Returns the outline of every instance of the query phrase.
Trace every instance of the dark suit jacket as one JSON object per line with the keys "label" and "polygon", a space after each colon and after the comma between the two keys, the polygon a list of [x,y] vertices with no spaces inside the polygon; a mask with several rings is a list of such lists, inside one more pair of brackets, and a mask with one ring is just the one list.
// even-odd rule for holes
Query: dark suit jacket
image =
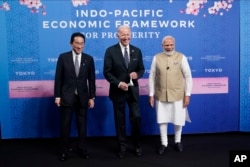
{"label": "dark suit jacket", "polygon": [[95,97],[96,86],[95,85],[95,70],[94,61],[92,57],[90,55],[83,53],[82,54],[80,66],[79,73],[78,77],[76,76],[74,64],[72,51],[71,51],[64,53],[60,54],[58,60],[57,64],[55,77],[54,94],[55,97],[60,97],[61,99],[62,106],[69,106],[73,104],[74,94],[74,93],[77,86],[78,93],[81,103],[84,107],[88,105],[88,100]]}
{"label": "dark suit jacket", "polygon": [[129,50],[130,56],[130,60],[129,65],[127,70],[123,57],[123,54],[120,47],[119,43],[107,48],[107,49],[105,53],[103,72],[104,75],[108,82],[110,83],[109,96],[112,101],[118,101],[123,100],[125,96],[124,96],[126,92],[118,88],[119,83],[122,81],[128,83],[129,83],[130,79],[129,74],[132,72],[137,72],[138,77],[139,78],[134,80],[133,79],[134,86],[130,87],[128,91],[132,94],[133,98],[137,101],[139,97],[139,93],[138,80],[140,78],[143,76],[145,70],[144,68],[141,50],[133,45],[129,45],[130,51]]}

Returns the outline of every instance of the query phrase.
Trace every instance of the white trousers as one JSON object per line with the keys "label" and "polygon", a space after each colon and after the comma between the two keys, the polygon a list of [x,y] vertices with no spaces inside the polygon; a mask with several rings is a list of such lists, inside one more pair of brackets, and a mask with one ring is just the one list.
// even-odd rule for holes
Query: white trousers
{"label": "white trousers", "polygon": [[[161,144],[167,147],[168,145],[168,131],[167,133],[168,127],[168,123],[161,123],[160,125],[159,123],[160,134],[161,140]],[[175,143],[181,142],[182,126],[178,125],[174,125]]]}

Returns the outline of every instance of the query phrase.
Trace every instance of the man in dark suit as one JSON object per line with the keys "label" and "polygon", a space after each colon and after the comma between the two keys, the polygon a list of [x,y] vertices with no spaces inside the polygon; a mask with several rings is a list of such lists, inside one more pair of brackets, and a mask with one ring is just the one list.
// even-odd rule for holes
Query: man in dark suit
{"label": "man in dark suit", "polygon": [[127,102],[129,109],[129,117],[131,124],[131,135],[135,148],[135,152],[137,156],[141,156],[142,152],[140,140],[141,132],[140,128],[141,122],[141,118],[139,104],[139,90],[138,79],[142,77],[145,71],[142,58],[142,54],[140,49],[130,44],[131,32],[130,27],[126,25],[123,25],[118,28],[117,36],[120,42],[116,44],[107,48],[105,54],[103,72],[105,77],[110,84],[109,96],[113,104],[117,137],[118,141],[119,148],[118,155],[121,158],[125,156],[128,147],[126,134],[125,107]]}
{"label": "man in dark suit", "polygon": [[62,161],[66,160],[68,156],[69,145],[69,141],[72,118],[72,112],[75,111],[76,113],[76,122],[78,133],[78,139],[77,150],[80,156],[88,160],[89,156],[87,151],[86,140],[86,128],[87,110],[94,107],[94,101],[96,88],[95,83],[95,71],[94,60],[90,55],[83,53],[83,49],[85,44],[85,36],[81,33],[77,32],[72,34],[70,41],[71,47],[72,45],[72,50],[68,52],[60,54],[57,62],[54,87],[55,104],[59,107],[61,107],[61,142],[59,159]]}

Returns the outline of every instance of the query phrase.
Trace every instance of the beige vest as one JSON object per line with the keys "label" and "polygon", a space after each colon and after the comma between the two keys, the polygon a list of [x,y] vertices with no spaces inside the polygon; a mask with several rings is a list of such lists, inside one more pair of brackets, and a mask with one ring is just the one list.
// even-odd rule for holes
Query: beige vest
{"label": "beige vest", "polygon": [[183,76],[181,68],[182,58],[182,54],[178,52],[174,52],[174,54],[170,56],[166,55],[167,54],[163,52],[156,55],[156,64],[155,85],[155,98],[160,101],[167,102],[173,102],[181,100],[184,98],[184,91],[185,85]]}

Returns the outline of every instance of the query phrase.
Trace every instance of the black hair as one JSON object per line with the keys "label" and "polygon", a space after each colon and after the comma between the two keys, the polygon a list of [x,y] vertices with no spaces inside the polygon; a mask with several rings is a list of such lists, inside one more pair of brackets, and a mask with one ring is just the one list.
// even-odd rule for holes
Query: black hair
{"label": "black hair", "polygon": [[74,40],[75,37],[82,37],[84,40],[85,43],[85,38],[84,34],[80,33],[81,32],[76,32],[71,35],[70,43],[72,44]]}

